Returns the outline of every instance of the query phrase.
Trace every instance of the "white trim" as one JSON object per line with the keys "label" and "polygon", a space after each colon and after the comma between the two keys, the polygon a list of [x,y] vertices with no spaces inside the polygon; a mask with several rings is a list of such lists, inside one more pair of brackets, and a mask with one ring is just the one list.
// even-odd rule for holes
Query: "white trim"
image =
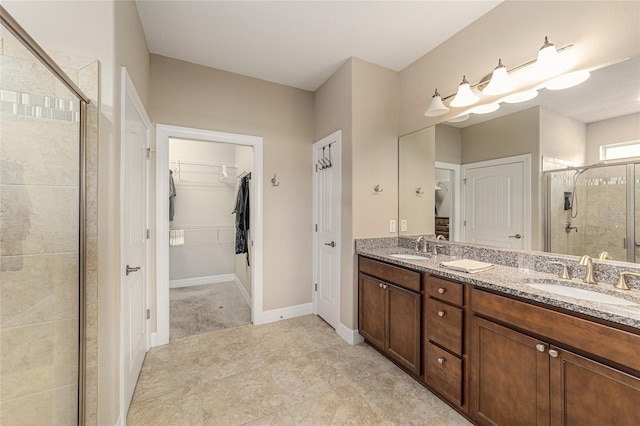
{"label": "white trim", "polygon": [[[251,275],[252,291],[251,307],[252,321],[255,325],[264,323],[263,314],[263,159],[263,138],[261,137],[166,125],[156,124],[156,194],[168,194],[169,138],[177,138],[249,146],[253,148],[252,192],[252,238],[253,246]],[[169,340],[169,253],[168,231],[169,227],[168,210],[168,197],[157,196],[156,211],[156,241],[157,311],[156,326],[159,345],[167,344]]]}
{"label": "white trim", "polygon": [[[336,204],[338,207],[336,226],[337,242],[336,248],[337,263],[338,291],[336,297],[336,307],[337,311],[335,321],[339,324],[329,324],[336,328],[340,323],[341,300],[342,282],[341,278],[342,260],[342,236],[341,232],[342,214],[342,137],[341,129],[313,143],[312,148],[311,166],[314,171],[316,166],[315,151],[317,146],[325,145],[334,142],[337,148],[333,151],[338,153],[332,159],[337,171],[338,202]],[[313,238],[312,261],[312,280],[311,287],[313,313],[318,315],[317,304],[317,292],[314,287],[318,281],[317,276],[318,240],[317,239],[318,233],[312,229]],[[317,173],[314,172],[312,182],[313,203],[312,206],[312,224],[317,224],[317,202],[316,185]]]}
{"label": "white trim", "polygon": [[352,330],[347,327],[342,323],[340,323],[336,331],[339,336],[344,340],[351,345],[356,345],[363,342],[364,338],[359,334],[358,330]]}
{"label": "white trim", "polygon": [[119,415],[116,421],[116,422],[115,426],[124,426],[124,424],[122,418],[123,418],[122,415]]}
{"label": "white trim", "polygon": [[[532,220],[531,215],[527,213],[531,211],[531,199],[532,185],[531,162],[531,154],[524,154],[515,156],[496,159],[472,163],[463,164],[461,168],[462,178],[465,178],[467,169],[471,169],[496,166],[521,162],[523,163],[523,183],[524,187],[523,200],[524,208],[523,217],[523,232],[524,236],[522,250],[531,250],[532,238]],[[465,218],[465,213],[466,187],[461,194],[462,205],[461,212],[461,218]],[[464,230],[463,226],[460,241],[465,242]]]}
{"label": "white trim", "polygon": [[[121,66],[120,93],[120,130],[119,134],[120,168],[119,172],[120,206],[119,212],[120,226],[119,232],[120,264],[120,280],[119,284],[120,294],[119,321],[120,319],[119,336],[120,347],[119,352],[119,410],[118,425],[125,421],[129,405],[126,397],[125,380],[126,369],[125,360],[128,354],[125,354],[125,315],[124,308],[126,304],[125,298],[127,293],[123,291],[125,283],[125,266],[127,261],[125,257],[126,253],[125,246],[125,231],[123,227],[123,219],[125,215],[125,156],[121,153],[125,152],[125,136],[126,110],[124,106],[127,99],[131,100],[137,113],[145,126],[147,134],[146,143],[146,149],[150,148],[151,121],[125,66]],[[145,272],[145,289],[146,305],[145,310],[150,307],[149,292],[149,268],[150,262],[149,251],[149,239],[145,245],[145,265],[143,265]],[[146,223],[149,227],[149,208],[150,168],[148,163],[146,173],[147,196],[146,205]],[[146,352],[151,346],[150,323],[148,319],[145,324],[147,337]]]}
{"label": "white trim", "polygon": [[453,171],[453,175],[452,206],[451,222],[453,223],[453,227],[450,226],[450,234],[449,241],[461,241],[461,222],[460,207],[461,203],[460,196],[461,192],[460,188],[461,180],[460,173],[461,169],[461,165],[457,164],[435,161],[435,168]]}
{"label": "white trim", "polygon": [[152,332],[150,336],[151,343],[151,347],[155,347],[158,346],[157,338],[157,334],[156,332]]}
{"label": "white trim", "polygon": [[184,279],[170,280],[169,285],[170,288],[179,288],[193,286],[212,284],[215,284],[234,281],[235,274],[221,274],[221,275],[187,278]]}
{"label": "white trim", "polygon": [[283,308],[275,309],[263,312],[262,315],[263,324],[274,322],[282,320],[306,315],[313,314],[313,304],[310,302],[305,304],[295,305]]}
{"label": "white trim", "polygon": [[251,302],[251,298],[247,292],[244,286],[237,276],[237,275],[234,274],[233,279],[235,283],[248,305],[248,306],[252,306]]}

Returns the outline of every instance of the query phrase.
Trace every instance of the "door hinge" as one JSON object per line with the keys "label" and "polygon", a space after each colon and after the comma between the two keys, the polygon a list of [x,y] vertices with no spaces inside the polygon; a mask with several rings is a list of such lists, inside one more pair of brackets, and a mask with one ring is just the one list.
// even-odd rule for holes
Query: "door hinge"
{"label": "door hinge", "polygon": [[319,225],[315,224],[315,232],[319,231],[318,230],[318,226]]}
{"label": "door hinge", "polygon": [[467,227],[466,226],[466,220],[463,221],[463,226]]}
{"label": "door hinge", "polygon": [[150,159],[151,157],[151,152],[152,152],[151,148],[146,148],[146,155],[147,159]]}
{"label": "door hinge", "polygon": [[150,229],[146,229],[146,239],[150,239]]}
{"label": "door hinge", "polygon": [[316,293],[318,289],[318,285],[316,282],[315,284],[315,289]]}
{"label": "door hinge", "polygon": [[150,318],[150,309],[147,309],[146,312],[146,319],[149,320]]}
{"label": "door hinge", "polygon": [[462,178],[463,185],[466,185],[467,184],[467,180],[465,177],[463,180]]}

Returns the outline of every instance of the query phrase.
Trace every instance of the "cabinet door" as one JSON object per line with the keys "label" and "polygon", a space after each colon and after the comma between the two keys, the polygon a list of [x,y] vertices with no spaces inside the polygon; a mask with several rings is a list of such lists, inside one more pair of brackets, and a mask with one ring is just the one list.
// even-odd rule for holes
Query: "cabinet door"
{"label": "cabinet door", "polygon": [[551,358],[551,381],[552,425],[640,425],[640,379],[599,363],[564,350],[552,347],[552,354],[557,356]]}
{"label": "cabinet door", "polygon": [[359,333],[372,344],[381,349],[385,349],[385,338],[386,292],[381,281],[363,274],[359,274]]}
{"label": "cabinet door", "polygon": [[417,375],[420,375],[420,333],[421,295],[387,283],[386,288],[388,301],[387,304],[387,335],[385,348],[388,353],[407,368]]}
{"label": "cabinet door", "polygon": [[474,316],[472,320],[471,367],[471,416],[482,425],[548,425],[550,421],[549,406],[549,356],[547,352],[548,346],[538,340]]}

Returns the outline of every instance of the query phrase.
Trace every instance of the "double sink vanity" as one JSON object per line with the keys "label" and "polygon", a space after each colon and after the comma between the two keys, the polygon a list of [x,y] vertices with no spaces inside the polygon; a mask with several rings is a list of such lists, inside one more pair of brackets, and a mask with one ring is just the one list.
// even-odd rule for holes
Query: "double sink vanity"
{"label": "double sink vanity", "polygon": [[[359,299],[359,331],[366,341],[474,423],[486,425],[544,425],[551,424],[640,425],[640,287],[635,278],[629,279],[631,290],[618,290],[613,286],[629,264],[594,262],[598,284],[584,284],[582,278],[587,271],[574,257],[510,250],[431,240],[427,240],[428,253],[414,251],[415,239],[395,238],[357,240]],[[492,269],[472,274],[444,268],[441,263],[458,259],[469,259],[494,264]],[[558,261],[567,265],[574,279],[560,279]],[[435,244],[438,255],[431,254]]]}

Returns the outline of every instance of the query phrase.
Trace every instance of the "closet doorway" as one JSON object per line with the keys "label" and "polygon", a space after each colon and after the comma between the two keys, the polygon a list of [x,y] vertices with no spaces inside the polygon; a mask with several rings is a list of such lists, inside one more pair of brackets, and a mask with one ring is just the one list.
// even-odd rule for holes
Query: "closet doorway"
{"label": "closet doorway", "polygon": [[156,157],[157,177],[157,310],[157,344],[164,344],[171,340],[197,334],[254,323],[261,313],[262,300],[261,269],[261,176],[262,138],[158,125]]}

